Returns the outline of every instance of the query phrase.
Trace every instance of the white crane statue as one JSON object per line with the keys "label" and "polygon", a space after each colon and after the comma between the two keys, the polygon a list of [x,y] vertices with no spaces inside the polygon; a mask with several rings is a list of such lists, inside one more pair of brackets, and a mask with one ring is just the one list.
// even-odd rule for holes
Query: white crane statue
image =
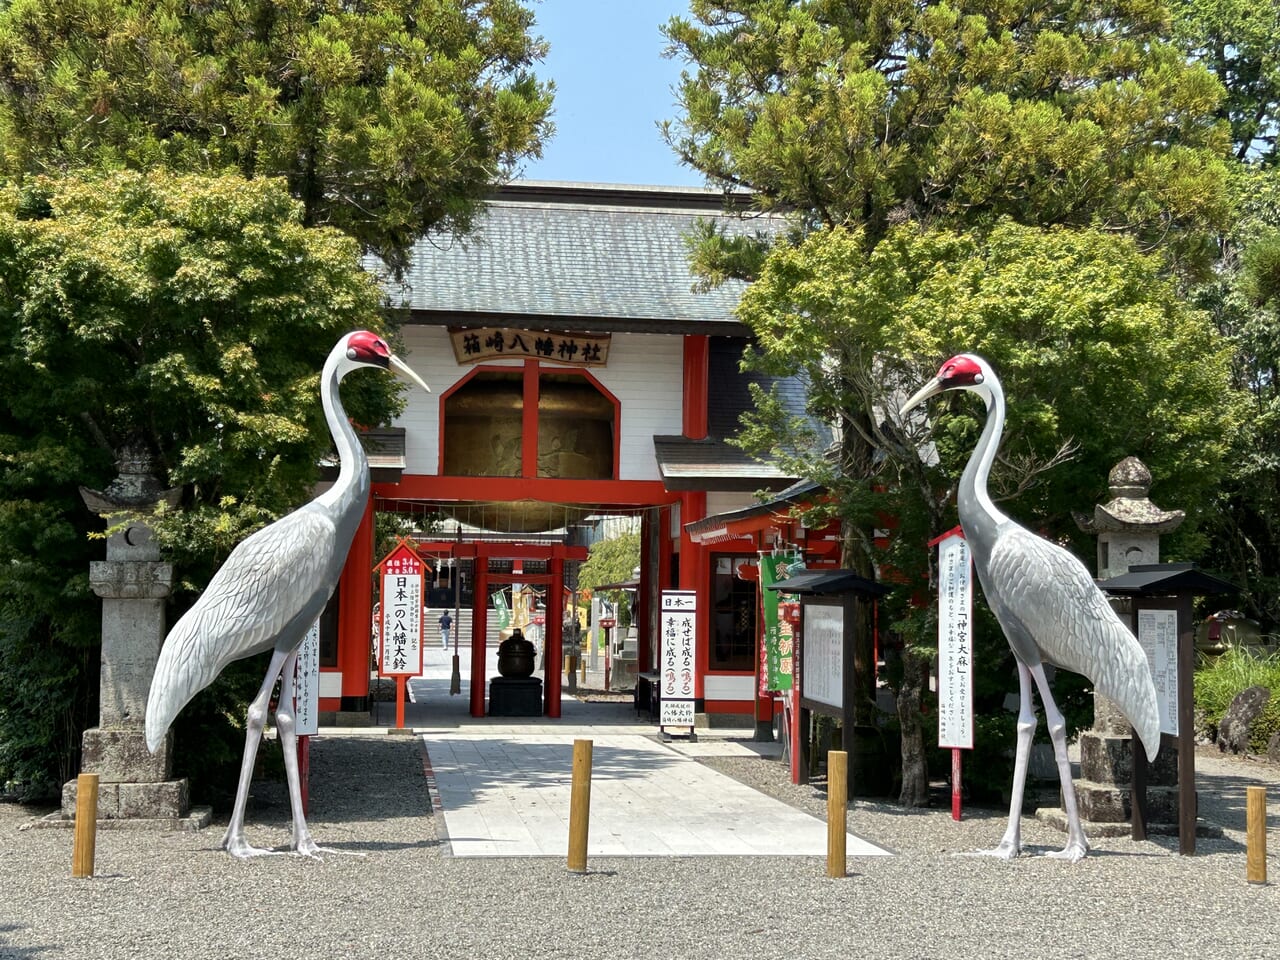
{"label": "white crane statue", "polygon": [[1059,773],[1068,829],[1067,846],[1050,856],[1077,862],[1089,849],[1080,821],[1066,748],[1064,719],[1053,699],[1043,667],[1045,661],[1089,677],[1098,692],[1115,702],[1132,724],[1150,759],[1159,749],[1160,733],[1156,694],[1144,652],[1133,635],[1114,612],[1082,563],[1068,551],[1024,529],[995,507],[986,487],[1004,427],[1005,403],[1002,388],[990,365],[977,355],[961,354],[943,364],[937,376],[900,407],[902,415],[929,397],[947,390],[967,390],[983,398],[989,411],[985,427],[960,479],[957,496],[959,517],[985,597],[1002,628],[1016,660],[1020,685],[1020,707],[1009,823],[997,848],[982,852],[1010,860],[1021,852],[1020,816],[1030,748],[1036,724],[1031,688],[1033,679],[1042,699]]}
{"label": "white crane statue", "polygon": [[232,661],[273,650],[264,682],[248,709],[246,741],[235,805],[222,845],[234,857],[249,857],[274,852],[249,846],[244,835],[244,819],[252,772],[266,717],[270,695],[278,678],[283,678],[275,717],[283,750],[292,816],[292,850],[311,857],[321,852],[308,831],[302,807],[293,706],[293,668],[299,646],[328,601],[337,583],[371,491],[367,458],[339,401],[339,382],[348,373],[361,367],[396,368],[425,390],[429,387],[372,332],[358,331],[343,336],[327,357],[320,384],[324,414],[337,450],[341,469],[333,485],[314,500],[239,542],[196,603],[179,620],[166,637],[151,685],[145,719],[147,744],[155,753],[178,712]]}

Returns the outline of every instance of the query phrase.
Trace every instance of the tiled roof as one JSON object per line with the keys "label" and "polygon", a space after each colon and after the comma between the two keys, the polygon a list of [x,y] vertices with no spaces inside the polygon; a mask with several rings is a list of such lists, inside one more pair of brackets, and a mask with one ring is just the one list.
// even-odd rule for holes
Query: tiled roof
{"label": "tiled roof", "polygon": [[781,230],[778,218],[742,218],[725,212],[725,196],[717,191],[692,188],[615,188],[588,185],[518,182],[498,190],[466,239],[428,238],[416,244],[405,280],[408,303],[416,322],[488,322],[505,317],[538,318],[561,327],[665,333],[745,333],[731,313],[745,285],[733,280],[707,292],[694,292],[685,239],[696,222],[716,221],[727,232],[739,234]]}
{"label": "tiled roof", "polygon": [[740,449],[716,438],[695,440],[680,436],[653,436],[654,447],[664,485],[670,490],[754,491],[763,488],[780,488],[795,479],[784,474],[771,464],[759,462]]}

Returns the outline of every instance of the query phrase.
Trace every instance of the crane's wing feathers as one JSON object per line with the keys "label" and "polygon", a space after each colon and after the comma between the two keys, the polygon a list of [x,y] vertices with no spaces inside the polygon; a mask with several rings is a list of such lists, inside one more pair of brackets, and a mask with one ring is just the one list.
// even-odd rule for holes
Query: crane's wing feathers
{"label": "crane's wing feathers", "polygon": [[1090,678],[1098,691],[1116,703],[1130,721],[1153,758],[1159,743],[1159,719],[1155,691],[1146,656],[1130,629],[1118,618],[1080,560],[1064,549],[1010,522],[1000,529],[987,563],[988,582],[999,589],[985,591],[990,602],[994,593],[1000,598],[991,605],[1016,652],[1032,642],[1043,659]]}
{"label": "crane's wing feathers", "polygon": [[158,745],[175,716],[198,691],[209,685],[230,662],[267,650],[281,642],[296,644],[322,610],[335,584],[330,581],[335,538],[334,524],[324,511],[307,505],[256,532],[237,545],[198,600],[174,626],[165,640],[151,685],[146,716],[147,740],[153,748]]}

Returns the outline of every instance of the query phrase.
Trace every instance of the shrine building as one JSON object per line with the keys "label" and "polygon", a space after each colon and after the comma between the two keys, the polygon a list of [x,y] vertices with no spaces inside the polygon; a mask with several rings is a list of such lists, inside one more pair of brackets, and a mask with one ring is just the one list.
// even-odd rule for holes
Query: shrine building
{"label": "shrine building", "polygon": [[[748,382],[775,383],[738,367],[751,335],[732,312],[745,285],[735,281],[701,292],[689,270],[687,238],[699,223],[734,234],[779,230],[781,221],[727,212],[725,194],[712,190],[522,181],[497,189],[468,238],[426,238],[417,245],[403,283],[387,290],[405,303],[402,355],[434,392],[408,391],[406,408],[391,430],[369,432],[373,495],[322,629],[321,713],[338,724],[369,713],[374,512],[393,512],[436,522],[419,551],[434,568],[429,603],[470,608],[471,715],[486,715],[485,652],[492,640],[490,597],[515,581],[544,588],[546,664],[561,664],[564,588],[588,553],[583,531],[598,516],[637,516],[642,544],[636,603],[638,673],[656,668],[658,593],[666,588],[697,591],[696,711],[770,717],[770,703],[757,697],[758,585],[742,573],[764,548],[797,531],[758,506],[756,491],[784,489],[797,480],[727,444],[750,401]],[[561,673],[547,667],[543,713],[559,717]],[[803,386],[797,381],[776,382],[797,412],[803,408]]]}

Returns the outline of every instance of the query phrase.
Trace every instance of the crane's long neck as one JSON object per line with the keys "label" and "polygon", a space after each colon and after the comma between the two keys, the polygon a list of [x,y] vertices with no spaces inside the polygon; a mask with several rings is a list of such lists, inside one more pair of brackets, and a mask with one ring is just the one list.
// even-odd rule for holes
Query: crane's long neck
{"label": "crane's long neck", "polygon": [[[370,481],[367,457],[342,407],[339,392],[339,383],[345,371],[342,367],[343,355],[340,346],[330,354],[322,372],[320,385],[324,415],[335,445],[340,467],[338,476],[332,487],[314,501],[329,509],[337,518],[341,533],[347,533],[348,542],[360,520],[370,491]],[[349,520],[350,530],[346,529]]]}
{"label": "crane's long neck", "polygon": [[984,384],[985,390],[979,391],[986,401],[988,416],[980,438],[962,474],[957,495],[957,506],[962,525],[971,540],[994,536],[995,529],[1008,518],[994,506],[988,491],[989,477],[1003,432],[1005,417],[1005,404],[1001,384],[991,375]]}

